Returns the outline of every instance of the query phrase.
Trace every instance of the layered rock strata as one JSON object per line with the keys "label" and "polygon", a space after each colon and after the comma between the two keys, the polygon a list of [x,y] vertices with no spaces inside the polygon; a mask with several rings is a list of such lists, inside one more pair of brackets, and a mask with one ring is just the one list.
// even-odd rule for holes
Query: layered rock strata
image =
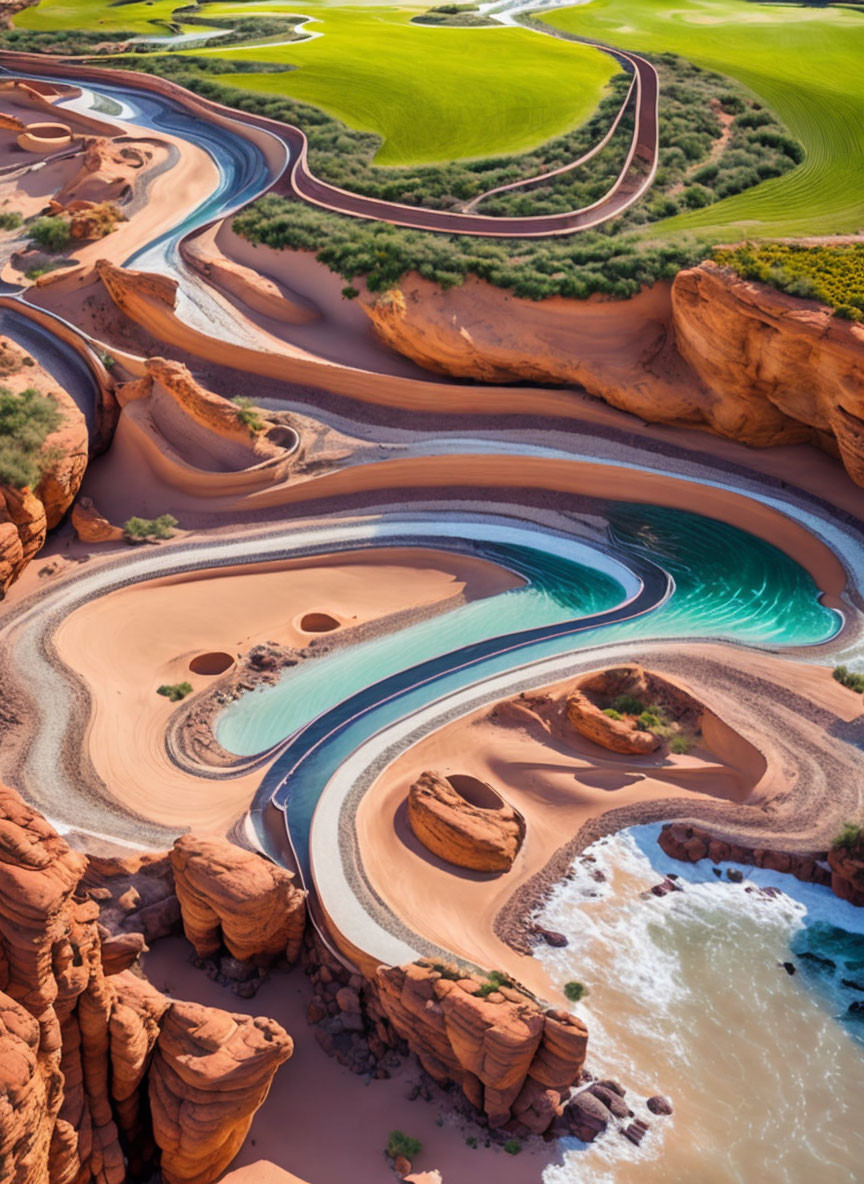
{"label": "layered rock strata", "polygon": [[408,796],[408,818],[414,835],[432,853],[457,866],[485,872],[504,872],[510,869],[519,851],[525,835],[525,822],[521,814],[505,802],[497,792],[472,778],[455,776],[449,778],[427,770],[411,785]]}
{"label": "layered rock strata", "polygon": [[11,484],[0,484],[0,598],[43,546],[47,531],[58,525],[77,494],[86,469],[89,443],[85,418],[70,395],[10,339],[0,337],[0,387],[16,395],[33,388],[54,402],[62,419],[57,429],[47,435],[40,449],[40,477],[36,486],[19,488]]}
{"label": "layered rock strata", "polygon": [[502,1127],[514,1121],[527,1131],[541,1133],[549,1128],[559,1114],[564,1096],[581,1076],[587,1048],[587,1031],[582,1021],[566,1012],[546,1009],[517,987],[496,981],[485,985],[470,976],[462,978],[447,968],[423,961],[402,967],[380,968],[375,983],[380,1006],[395,1031],[405,1039],[431,1077],[440,1084],[457,1083],[475,1108],[483,1113],[491,1127]]}
{"label": "layered rock strata", "polygon": [[864,907],[864,855],[838,846],[831,850],[804,854],[768,848],[749,847],[714,837],[708,830],[682,823],[674,823],[663,826],[658,841],[664,852],[672,858],[694,863],[707,858],[715,864],[729,862],[758,867],[789,874],[802,881],[830,887],[837,896],[859,907]]}
{"label": "layered rock strata", "polygon": [[306,917],[305,892],[296,886],[291,872],[268,861],[257,853],[240,848],[224,839],[206,839],[184,836],[176,841],[170,855],[176,892],[180,905],[184,931],[199,957],[211,957],[219,953],[223,945],[236,960],[245,961],[253,958],[297,960],[302,944]]}
{"label": "layered rock strata", "polygon": [[381,295],[364,291],[360,300],[380,340],[435,373],[483,381],[576,384],[615,407],[652,422],[703,425],[723,436],[754,446],[811,442],[839,456],[853,480],[864,485],[864,327],[834,317],[828,308],[749,281],[709,262],[679,273],[672,284],[660,282],[629,300],[524,300],[475,279],[445,291],[414,274],[404,278],[399,288]]}
{"label": "layered rock strata", "polygon": [[99,903],[81,890],[88,859],[75,851],[11,789],[0,787],[0,1146],[0,1179],[20,1184],[118,1184],[157,1165],[166,1184],[207,1184],[218,1176],[236,1152],[278,1066],[292,1054],[292,1041],[276,1023],[169,1000],[129,968],[141,943],[127,942],[124,951],[99,924]]}

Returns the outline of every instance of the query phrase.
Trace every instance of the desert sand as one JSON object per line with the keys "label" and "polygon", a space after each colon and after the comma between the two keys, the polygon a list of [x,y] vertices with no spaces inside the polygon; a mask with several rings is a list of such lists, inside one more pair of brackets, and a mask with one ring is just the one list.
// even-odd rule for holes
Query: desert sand
{"label": "desert sand", "polygon": [[[767,846],[765,809],[774,814],[775,837],[782,847],[810,821],[811,836],[826,826],[837,828],[848,803],[837,801],[829,783],[816,786],[791,766],[785,736],[772,720],[754,718],[752,700],[735,688],[740,677],[752,688],[766,681],[780,688],[790,680],[792,663],[769,655],[734,651],[730,646],[679,646],[676,661],[692,678],[671,667],[679,682],[720,718],[704,729],[703,741],[687,755],[618,756],[576,735],[564,742],[507,707],[507,700],[476,710],[436,729],[392,760],[361,799],[355,818],[360,857],[372,888],[411,930],[469,960],[509,971],[543,998],[558,998],[558,986],[549,982],[541,963],[514,950],[507,941],[581,848],[602,832],[661,816],[669,803],[679,803],[668,813],[687,816],[687,805],[710,813],[715,827],[726,818],[745,830],[752,824]],[[526,819],[526,838],[511,870],[504,874],[478,873],[459,868],[430,853],[416,839],[407,820],[406,797],[411,783],[425,770],[472,775],[494,787]],[[795,665],[796,690],[839,723],[861,717],[861,701],[831,678],[828,669]],[[800,718],[795,721],[801,748],[820,737],[822,721]],[[670,654],[652,648],[644,658],[645,668],[669,671]],[[776,805],[789,799],[800,809],[786,820]],[[542,689],[558,697],[572,684],[572,679]],[[616,810],[616,824],[604,828],[601,816]],[[731,672],[726,686],[719,681],[717,664]],[[592,669],[590,655],[581,668]]]}
{"label": "desert sand", "polygon": [[[347,552],[336,557],[305,558],[247,568],[220,569],[133,585],[96,599],[70,615],[55,636],[58,656],[85,681],[93,709],[87,742],[94,768],[121,805],[164,825],[204,832],[226,830],[245,808],[261,778],[261,771],[229,780],[211,781],[184,773],[171,763],[165,749],[165,729],[177,706],[155,692],[159,685],[190,681],[196,693],[210,688],[215,678],[189,669],[196,656],[214,651],[236,657],[264,640],[302,649],[317,637],[338,637],[339,631],[413,609],[433,611],[457,600],[484,597],[520,584],[519,577],[486,561],[451,553],[408,548]],[[321,635],[300,628],[303,615],[323,611],[340,622],[340,630]]]}

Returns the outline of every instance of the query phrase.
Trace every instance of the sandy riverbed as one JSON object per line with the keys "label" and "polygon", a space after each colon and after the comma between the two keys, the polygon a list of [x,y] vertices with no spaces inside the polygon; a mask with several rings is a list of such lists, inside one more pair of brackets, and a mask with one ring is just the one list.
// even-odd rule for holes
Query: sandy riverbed
{"label": "sandy riverbed", "polygon": [[385,619],[406,610],[435,611],[449,602],[492,595],[522,582],[516,575],[480,559],[418,548],[388,548],[262,565],[210,571],[134,585],[96,599],[70,615],[55,635],[59,657],[84,680],[93,704],[87,744],[96,771],[121,805],[164,825],[204,832],[226,830],[244,809],[261,778],[261,772],[226,781],[206,781],[181,772],[168,760],[163,735],[175,706],[156,692],[158,685],[189,681],[197,693],[212,685],[213,677],[191,672],[190,663],[199,654],[217,650],[235,657],[262,641],[301,648],[317,637],[335,638],[341,630],[324,634],[303,631],[298,625],[306,612],[328,612],[346,628]]}

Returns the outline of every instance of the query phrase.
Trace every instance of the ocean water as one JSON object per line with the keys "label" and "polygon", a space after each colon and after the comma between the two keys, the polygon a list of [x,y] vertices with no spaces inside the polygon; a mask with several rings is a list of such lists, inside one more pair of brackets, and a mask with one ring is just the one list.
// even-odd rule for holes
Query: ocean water
{"label": "ocean water", "polygon": [[[632,1108],[652,1126],[640,1149],[613,1131],[589,1146],[569,1139],[562,1161],[545,1169],[544,1184],[845,1184],[864,1181],[864,1018],[848,1014],[849,1003],[864,998],[864,912],[837,900],[829,891],[760,869],[746,869],[743,885],[717,879],[708,861],[692,866],[668,859],[656,844],[658,825],[626,831],[595,844],[574,865],[571,880],[560,883],[544,912],[544,923],[569,935],[569,947],[537,950],[554,982],[583,981],[590,993],[573,1008],[590,1025],[589,1068],[626,1085]],[[653,1092],[667,1095],[675,1107],[672,1118],[655,1118],[642,1105]],[[668,871],[678,874],[684,890],[658,899],[647,892]],[[782,890],[775,898],[758,891],[769,884]],[[788,961],[798,968],[792,977],[781,966]]]}

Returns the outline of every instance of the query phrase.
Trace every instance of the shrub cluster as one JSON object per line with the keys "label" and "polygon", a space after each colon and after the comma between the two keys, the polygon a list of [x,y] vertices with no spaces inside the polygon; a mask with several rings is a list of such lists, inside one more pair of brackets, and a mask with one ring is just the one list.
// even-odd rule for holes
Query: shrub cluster
{"label": "shrub cluster", "polygon": [[864,825],[853,823],[846,823],[841,832],[833,842],[832,847],[836,850],[843,849],[855,856],[864,856]]}
{"label": "shrub cluster", "polygon": [[713,257],[718,264],[732,269],[744,278],[768,284],[793,296],[816,300],[834,309],[836,316],[855,321],[864,321],[864,243],[807,246],[793,243],[751,244],[717,251]]}
{"label": "shrub cluster", "polygon": [[20,489],[36,485],[41,477],[43,464],[42,447],[48,435],[57,430],[62,422],[62,415],[55,402],[39,393],[35,388],[29,388],[18,394],[0,386],[0,483]]}
{"label": "shrub cluster", "polygon": [[167,698],[172,702],[176,702],[180,701],[193,691],[193,686],[187,681],[176,684],[163,684],[157,688],[157,693]]}
{"label": "shrub cluster", "polygon": [[71,241],[71,223],[68,217],[60,215],[51,215],[37,218],[29,225],[28,230],[29,238],[40,246],[51,252],[60,252],[66,249]]}
{"label": "shrub cluster", "polygon": [[123,528],[126,534],[133,539],[156,539],[163,540],[173,538],[174,531],[178,524],[178,520],[169,514],[163,514],[152,520],[149,520],[134,516],[127,520]]}
{"label": "shrub cluster", "polygon": [[252,436],[263,431],[266,426],[263,419],[259,408],[254,405],[250,398],[239,396],[231,400],[236,409],[236,416],[239,424],[246,427]]}
{"label": "shrub cluster", "polygon": [[518,240],[439,235],[341,216],[270,193],[235,216],[233,229],[248,240],[278,249],[288,248],[315,252],[319,260],[348,282],[362,276],[372,292],[386,292],[412,270],[445,289],[459,285],[471,274],[526,299],[539,300],[556,295],[582,300],[595,293],[625,299],[660,279],[671,279],[682,268],[694,265],[710,255],[712,248],[706,241],[682,236],[673,241],[647,245],[633,235],[615,235],[609,228],[564,239]]}
{"label": "shrub cluster", "polygon": [[393,1130],[389,1135],[386,1152],[391,1159],[402,1157],[410,1161],[417,1157],[422,1152],[422,1144],[419,1140],[405,1134],[400,1130]]}
{"label": "shrub cluster", "polygon": [[833,671],[833,678],[844,686],[858,693],[864,693],[864,674],[850,671],[845,665],[837,665]]}

